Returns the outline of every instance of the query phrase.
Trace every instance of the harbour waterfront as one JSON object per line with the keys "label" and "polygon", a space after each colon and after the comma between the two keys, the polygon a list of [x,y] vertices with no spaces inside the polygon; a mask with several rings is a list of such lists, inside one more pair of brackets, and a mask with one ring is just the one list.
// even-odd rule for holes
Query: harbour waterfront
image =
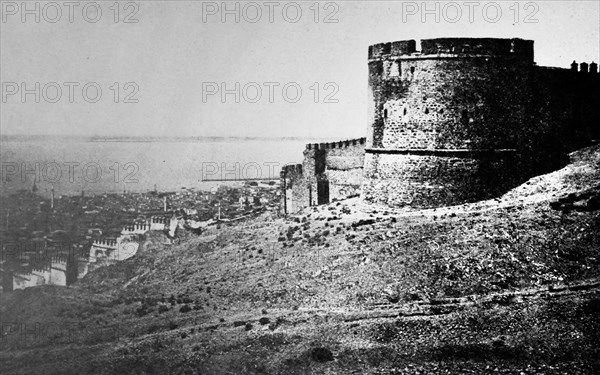
{"label": "harbour waterfront", "polygon": [[0,193],[6,195],[22,189],[31,189],[35,180],[38,195],[49,197],[52,189],[59,195],[93,194],[131,192],[145,192],[157,189],[161,191],[176,191],[182,188],[209,189],[220,183],[202,180],[239,180],[256,178],[277,179],[282,166],[297,162],[308,140],[298,139],[227,138],[219,139],[204,138],[184,139],[146,139],[124,138],[98,139],[70,138],[49,140],[37,137],[24,139],[3,138],[0,144],[0,156],[2,163],[2,181]]}

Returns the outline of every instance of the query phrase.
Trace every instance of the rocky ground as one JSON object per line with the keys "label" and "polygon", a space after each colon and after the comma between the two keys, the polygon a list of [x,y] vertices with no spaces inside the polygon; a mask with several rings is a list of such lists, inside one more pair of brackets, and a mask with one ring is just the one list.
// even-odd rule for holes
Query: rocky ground
{"label": "rocky ground", "polygon": [[497,199],[462,206],[416,211],[367,206],[354,199],[317,207],[290,218],[275,218],[267,216],[197,235],[182,233],[174,242],[161,235],[150,235],[135,258],[94,271],[73,288],[41,287],[1,295],[2,345],[0,355],[2,374],[482,374],[593,374],[600,368],[600,210],[597,204],[600,193],[600,146],[575,152],[566,168],[533,179]]}

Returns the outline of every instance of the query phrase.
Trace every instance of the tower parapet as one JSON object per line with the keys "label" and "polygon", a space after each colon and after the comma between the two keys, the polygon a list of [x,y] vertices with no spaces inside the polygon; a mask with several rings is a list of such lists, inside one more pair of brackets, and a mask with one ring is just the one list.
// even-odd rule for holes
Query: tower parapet
{"label": "tower parapet", "polygon": [[418,51],[413,40],[377,44],[369,47],[369,126],[367,134],[364,176],[361,192],[363,198],[369,202],[401,206],[431,207],[475,200],[491,195],[510,181],[498,173],[514,160],[515,153],[524,134],[523,125],[528,119],[532,93],[529,86],[530,72],[533,67],[533,41],[517,39],[471,38],[439,38],[422,40]]}
{"label": "tower parapet", "polygon": [[589,65],[586,63],[584,62],[580,64],[580,72],[583,73],[588,73],[588,69]]}
{"label": "tower parapet", "polygon": [[571,70],[572,72],[585,74],[588,73],[593,74],[597,74],[598,72],[598,64],[594,62],[589,63],[583,62],[579,64],[575,61],[571,64]]}
{"label": "tower parapet", "polygon": [[408,40],[376,44],[369,47],[368,56],[370,60],[404,57],[405,58],[462,57],[470,57],[480,56],[501,58],[504,57],[516,58],[533,63],[534,57],[533,41],[516,38],[510,39],[486,38],[438,38],[434,39],[425,39],[420,42],[420,49],[415,48],[417,44],[415,40]]}
{"label": "tower parapet", "polygon": [[287,166],[281,171],[283,212],[349,197],[359,190],[363,201],[391,206],[434,207],[465,203],[493,197],[537,174],[546,173],[559,167],[565,160],[567,153],[600,139],[598,100],[599,75],[597,63],[572,63],[570,69],[537,66],[534,62],[534,41],[521,39],[469,38],[438,38],[419,41],[411,40],[375,44],[368,48],[369,112],[367,137],[339,142],[317,143],[305,145],[303,165]]}

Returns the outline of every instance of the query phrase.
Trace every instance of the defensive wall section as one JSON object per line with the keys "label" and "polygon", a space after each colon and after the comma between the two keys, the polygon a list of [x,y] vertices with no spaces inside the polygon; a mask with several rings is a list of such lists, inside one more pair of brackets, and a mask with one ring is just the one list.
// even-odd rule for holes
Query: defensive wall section
{"label": "defensive wall section", "polygon": [[368,51],[368,124],[366,138],[341,142],[307,145],[302,164],[287,166],[281,171],[282,189],[282,213],[297,212],[304,207],[326,203],[359,194],[365,202],[395,207],[409,206],[419,208],[437,207],[471,202],[495,197],[533,176],[555,170],[565,164],[569,152],[600,140],[600,76],[597,63],[573,63],[570,68],[539,67],[534,63],[534,42],[530,40],[486,38],[439,38],[419,41],[408,40],[372,45]]}
{"label": "defensive wall section", "polygon": [[[534,62],[533,41],[519,39],[465,38],[442,38],[422,41],[418,51],[414,40],[379,44],[369,47],[369,115],[364,173],[361,195],[364,201],[392,206],[433,207],[457,204],[493,197],[539,172],[542,167],[550,168],[563,161],[567,151],[589,139],[591,132],[588,125],[573,123],[574,112],[582,87],[576,84],[581,73],[559,68],[555,73],[539,69]],[[559,83],[547,83],[556,75],[571,83],[561,93]],[[585,83],[597,94],[597,73],[587,73],[596,84]],[[562,111],[558,117],[549,111]],[[583,107],[592,112],[591,105]],[[574,136],[579,131],[582,137]]]}
{"label": "defensive wall section", "polygon": [[[579,64],[573,60],[570,69],[565,69],[549,67],[535,67],[533,74],[533,96],[534,106],[536,110],[534,128],[538,133],[533,135],[533,139],[543,138],[544,143],[550,142],[549,135],[557,134],[560,144],[567,152],[586,145],[591,141],[600,141],[600,74],[598,74],[598,65],[594,63],[588,64],[584,62]],[[554,143],[553,147],[559,146]]]}
{"label": "defensive wall section", "polygon": [[336,142],[307,144],[305,150],[302,164],[290,165],[284,167],[281,172],[282,206],[280,210],[284,213],[295,213],[305,207],[328,203],[337,200],[359,195],[362,179],[362,172],[364,164],[365,146],[366,138],[362,138]]}

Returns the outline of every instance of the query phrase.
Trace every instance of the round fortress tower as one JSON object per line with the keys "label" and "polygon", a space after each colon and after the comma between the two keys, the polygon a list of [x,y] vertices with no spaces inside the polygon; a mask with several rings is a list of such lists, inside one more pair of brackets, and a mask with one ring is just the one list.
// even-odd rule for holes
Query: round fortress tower
{"label": "round fortress tower", "polygon": [[519,39],[465,38],[422,39],[419,51],[414,40],[377,44],[369,47],[369,114],[363,182],[361,196],[365,201],[393,206],[433,207],[456,204],[488,198],[507,188],[512,182],[511,174],[516,152],[528,135],[531,112],[531,74],[533,65],[533,41]]}

